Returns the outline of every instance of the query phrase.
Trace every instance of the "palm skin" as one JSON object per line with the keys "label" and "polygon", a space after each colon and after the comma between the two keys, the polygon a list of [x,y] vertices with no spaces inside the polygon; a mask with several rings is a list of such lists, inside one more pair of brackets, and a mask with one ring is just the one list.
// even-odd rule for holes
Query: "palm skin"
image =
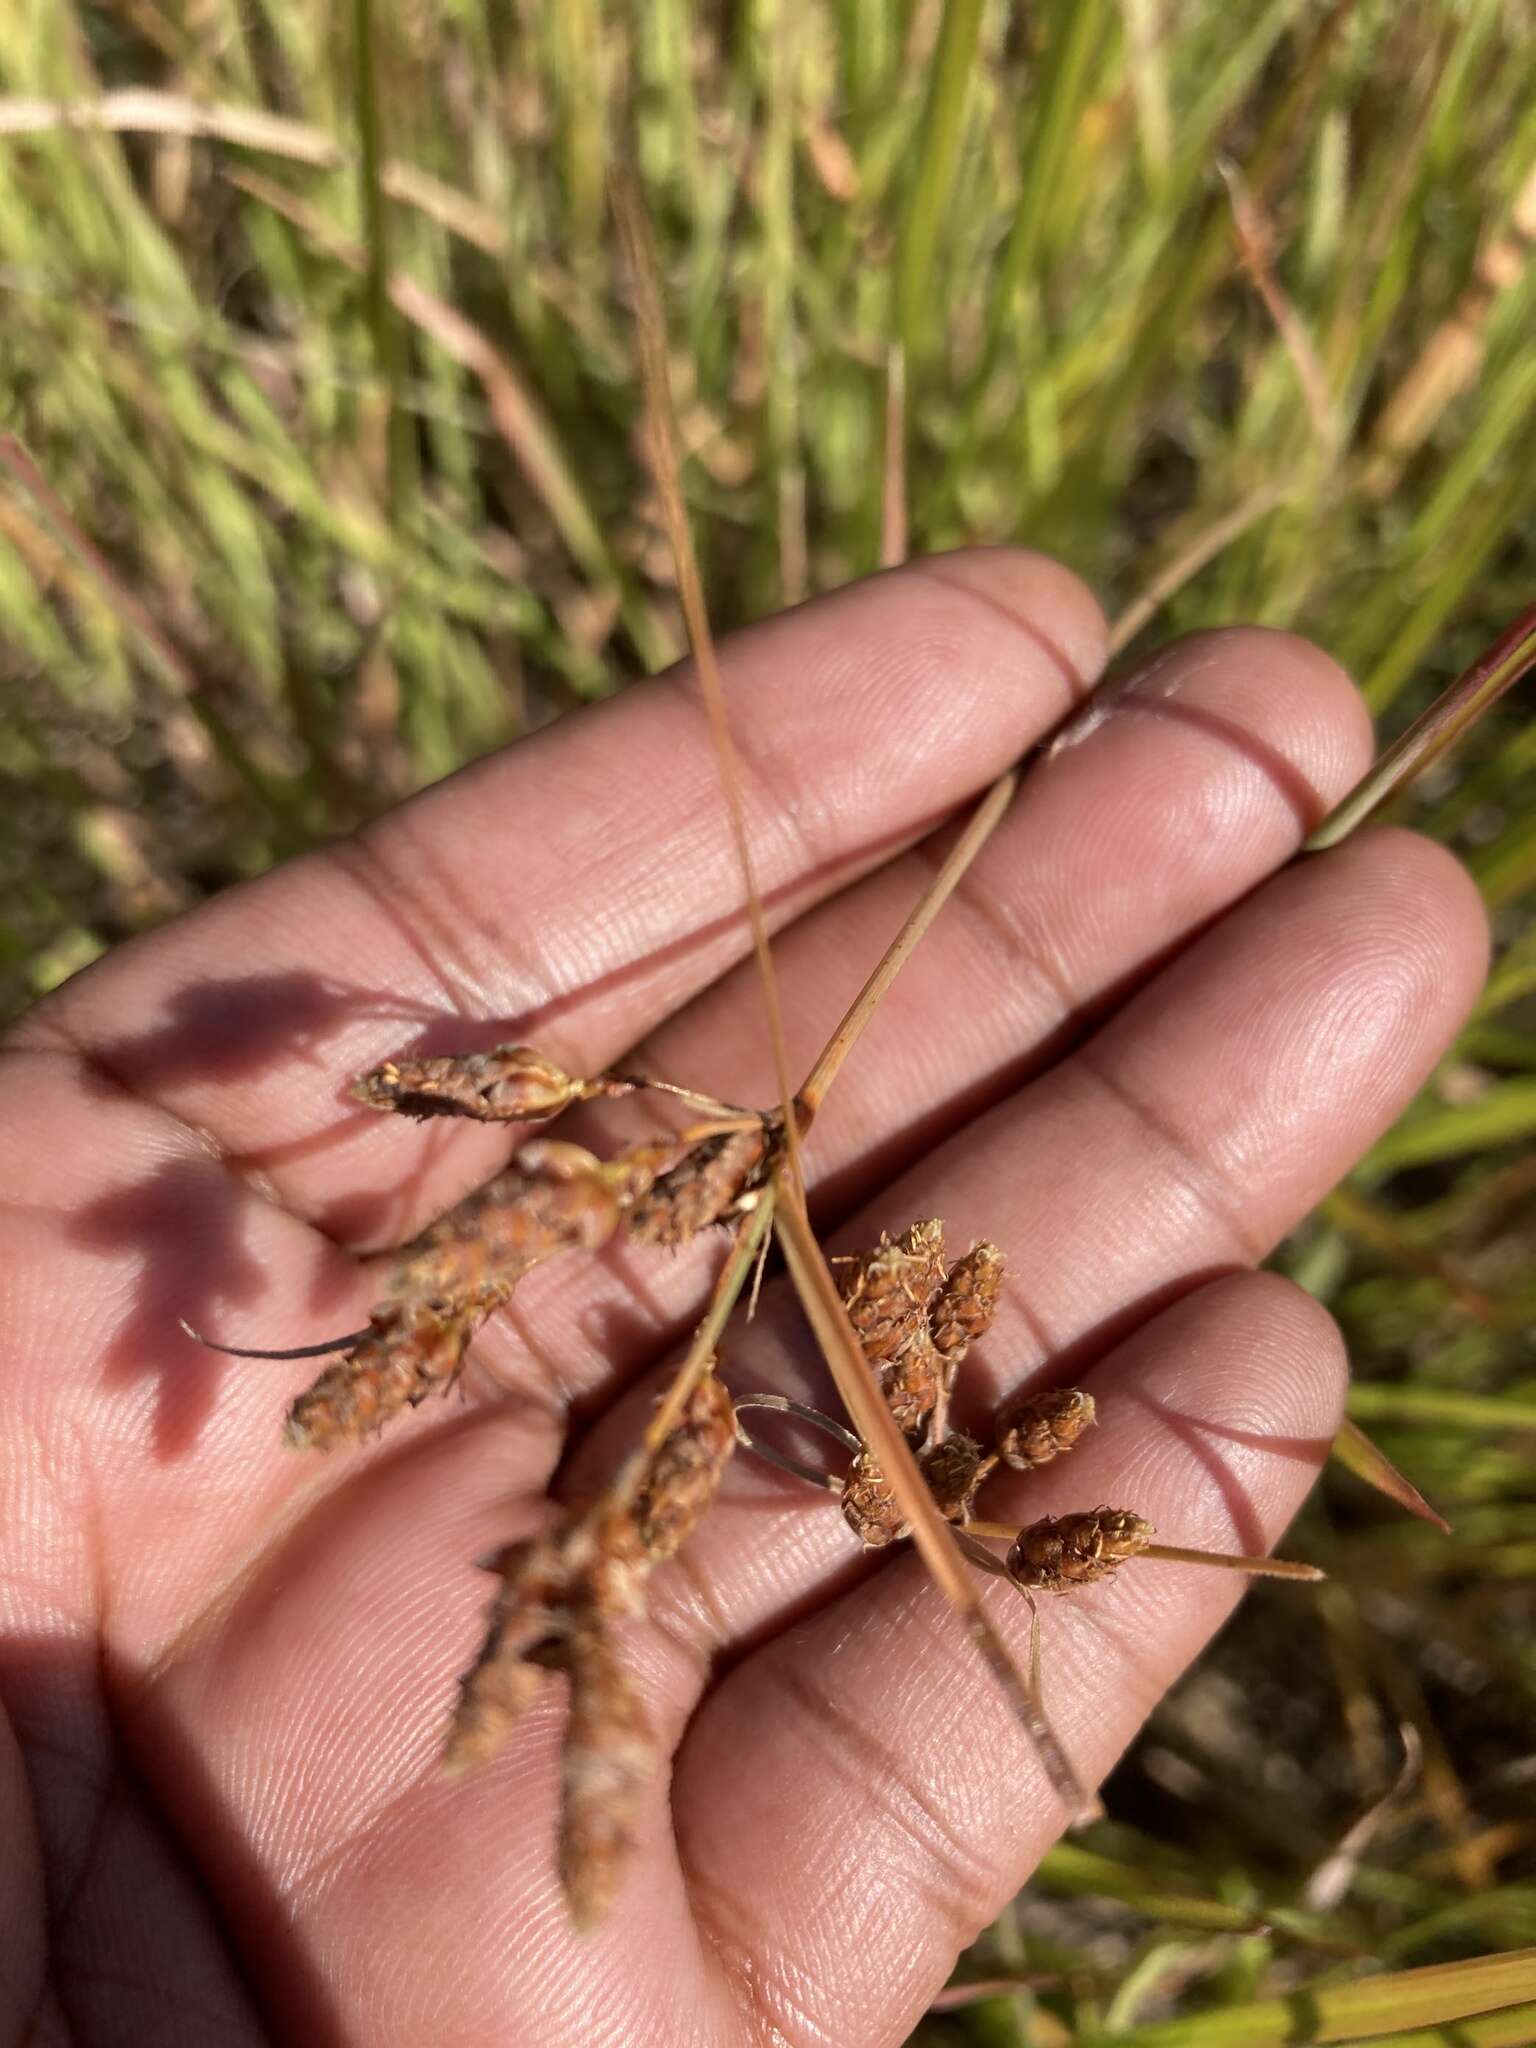
{"label": "palm skin", "polygon": [[[548,1517],[547,1491],[580,1495],[634,1438],[667,1355],[697,1313],[719,1241],[668,1260],[626,1249],[538,1270],[478,1340],[462,1398],[430,1405],[362,1452],[309,1458],[281,1448],[281,1411],[310,1368],[217,1359],[178,1334],[181,1315],[231,1341],[283,1345],[353,1326],[381,1289],[375,1255],[495,1170],[513,1133],[372,1117],[346,1100],[345,1079],[389,1054],[527,1040],[586,1073],[640,1044],[655,1070],[734,1100],[772,1092],[705,725],[685,676],[646,686],[468,771],[364,832],[120,950],[21,1021],[0,1065],[8,1196],[0,1223],[1,1501],[0,2043],[617,2044],[897,2044],[970,1936],[1020,1884],[1064,1821],[1037,1764],[911,1556],[866,1565],[831,1502],[746,1458],[627,1638],[652,1723],[675,1755],[616,1910],[592,1936],[569,1932],[553,1876],[558,1683],[492,1765],[456,1780],[436,1768],[456,1678],[475,1650],[490,1585],[472,1561]],[[938,1213],[958,1249],[985,1233],[1008,1253],[1011,1282],[997,1327],[969,1364],[959,1419],[1036,1380],[1090,1385],[1102,1423],[1070,1460],[987,1493],[996,1520],[1112,1501],[1139,1509],[1168,1541],[1252,1550],[1274,1541],[1305,1494],[1339,1415],[1340,1342],[1314,1303],[1252,1267],[1409,1099],[1472,1001],[1485,961],[1481,910],[1460,870],[1426,842],[1386,832],[1277,873],[1370,757],[1364,710],[1327,658],[1288,637],[1238,630],[1184,643],[1078,712],[899,982],[819,1119],[806,1159],[813,1204],[835,1250]],[[724,650],[750,816],[800,1071],[932,870],[923,835],[1072,709],[1102,661],[1102,622],[1080,585],[1043,558],[1001,549],[934,558],[758,627]],[[1049,1704],[1078,1767],[1097,1779],[1237,1597],[1225,1575],[1151,1563],[1046,1614]],[[776,1288],[728,1353],[728,1382],[833,1404],[793,1306]],[[600,1148],[646,1125],[628,1102],[584,1118]],[[988,1608],[1022,1648],[1028,1616],[1000,1587]]]}

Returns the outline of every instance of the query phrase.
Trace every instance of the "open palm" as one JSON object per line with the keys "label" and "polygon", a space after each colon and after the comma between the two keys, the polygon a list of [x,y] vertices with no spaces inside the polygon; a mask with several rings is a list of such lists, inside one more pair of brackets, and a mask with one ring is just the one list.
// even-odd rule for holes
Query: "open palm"
{"label": "open palm", "polygon": [[[0,2042],[630,2045],[892,2044],[1063,1825],[1040,1768],[912,1556],[867,1565],[831,1501],[745,1457],[626,1639],[650,1717],[674,1756],[641,1852],[604,1926],[574,1937],[556,1887],[552,1844],[563,1687],[553,1681],[498,1760],[462,1779],[436,1769],[456,1679],[475,1650],[491,1585],[473,1560],[540,1522],[568,1433],[579,1439],[554,1488],[579,1494],[634,1440],[667,1353],[696,1317],[720,1240],[671,1258],[626,1248],[538,1269],[477,1340],[463,1398],[428,1405],[363,1452],[303,1456],[281,1447],[281,1413],[309,1369],[213,1357],[178,1333],[179,1316],[232,1341],[284,1346],[355,1326],[382,1290],[369,1256],[413,1232],[503,1162],[515,1133],[372,1117],[346,1099],[347,1077],[392,1053],[528,1041],[589,1074],[643,1042],[652,1069],[737,1101],[772,1095],[732,856],[701,710],[683,674],[581,715],[428,793],[376,825],[118,951],[20,1024],[0,1065],[6,1200],[0,1223],[0,1680]],[[1123,1503],[1173,1541],[1254,1550],[1274,1540],[1309,1487],[1340,1411],[1340,1342],[1311,1301],[1252,1267],[1397,1113],[1449,1039],[1481,977],[1485,935],[1471,886],[1432,845],[1384,832],[1277,875],[1308,827],[1368,761],[1368,722],[1345,677],[1303,642],[1241,629],[1181,644],[1077,712],[892,993],[819,1119],[806,1157],[813,1209],[839,1246],[940,1214],[957,1250],[985,1233],[1010,1260],[1002,1315],[966,1370],[960,1414],[1045,1378],[1091,1385],[1102,1425],[1068,1461],[988,1493],[987,1514]],[[985,550],[921,562],[740,635],[724,653],[753,841],[778,943],[793,1062],[802,1072],[933,867],[924,835],[1074,707],[1102,659],[1099,615],[1071,577],[1037,556]],[[1232,1604],[1226,1576],[1151,1562],[1046,1614],[1047,1697],[1070,1755],[1096,1779]],[[833,1405],[792,1304],[774,1291],[728,1354],[726,1379]],[[608,1150],[656,1113],[630,1100],[582,1115],[583,1139]],[[1024,1604],[1000,1586],[988,1609],[1023,1643]]]}

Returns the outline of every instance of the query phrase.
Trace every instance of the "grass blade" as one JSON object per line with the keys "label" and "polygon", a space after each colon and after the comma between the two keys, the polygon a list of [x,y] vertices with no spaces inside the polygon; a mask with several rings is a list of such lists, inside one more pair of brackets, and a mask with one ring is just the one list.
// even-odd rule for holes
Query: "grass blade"
{"label": "grass blade", "polygon": [[1331,1455],[1362,1481],[1417,1517],[1428,1522],[1446,1536],[1451,1533],[1451,1525],[1398,1469],[1353,1420],[1345,1419],[1334,1441]]}
{"label": "grass blade", "polygon": [[[1118,2048],[1295,2048],[1295,2044],[1343,2044],[1371,2040],[1381,2048],[1515,2048],[1532,2040],[1531,2022],[1536,2006],[1536,1948],[1504,1954],[1304,1988],[1287,1997],[1227,2007],[1220,2011],[1133,2028],[1113,2036]],[[1097,2048],[1111,2037],[1094,2035],[1080,2048]],[[1479,2031],[1468,2025],[1484,2015],[1490,2023]]]}
{"label": "grass blade", "polygon": [[897,333],[911,367],[917,368],[927,349],[935,300],[933,277],[940,228],[954,184],[971,94],[984,0],[946,0],[918,147],[916,180],[901,234],[896,273]]}

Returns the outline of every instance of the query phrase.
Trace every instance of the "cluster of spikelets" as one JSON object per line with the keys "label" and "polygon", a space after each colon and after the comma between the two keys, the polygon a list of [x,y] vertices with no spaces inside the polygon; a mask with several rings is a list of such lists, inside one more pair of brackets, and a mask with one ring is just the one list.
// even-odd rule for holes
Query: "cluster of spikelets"
{"label": "cluster of spikelets", "polygon": [[[483,1563],[500,1581],[481,1651],[462,1681],[445,1754],[455,1769],[494,1755],[553,1671],[565,1674],[571,1694],[562,1755],[559,1871],[576,1925],[593,1925],[614,1898],[659,1758],[615,1640],[614,1623],[643,1612],[648,1574],[678,1551],[710,1507],[737,1442],[838,1494],[846,1521],[867,1549],[885,1548],[911,1534],[894,1489],[867,1447],[842,1424],[776,1395],[728,1396],[709,1352],[692,1382],[669,1397],[670,1424],[656,1423],[602,1496],[545,1534],[507,1546]],[[784,1151],[783,1120],[670,1088],[703,1115],[676,1135],[640,1144],[605,1162],[577,1144],[547,1138],[521,1146],[509,1166],[398,1252],[389,1291],[361,1332],[277,1357],[336,1355],[288,1412],[286,1441],[319,1448],[369,1438],[401,1411],[454,1386],[474,1332],[532,1267],[566,1251],[595,1251],[620,1231],[641,1244],[673,1246],[752,1210]],[[1095,1418],[1092,1397],[1071,1388],[1039,1391],[1003,1410],[986,1444],[948,1426],[956,1370],[996,1314],[1003,1256],[985,1241],[948,1263],[942,1223],[931,1219],[835,1265],[847,1318],[893,1419],[912,1449],[929,1494],[973,1565],[1005,1576],[1026,1593],[1067,1590],[1108,1576],[1126,1557],[1161,1553],[1149,1525],[1131,1512],[1104,1508],[1008,1530],[973,1522],[978,1489],[999,1463],[1027,1472],[1069,1450]],[[578,1080],[529,1047],[502,1047],[488,1053],[386,1062],[354,1084],[354,1097],[371,1108],[418,1117],[451,1115],[493,1122],[546,1121],[579,1102],[665,1084],[618,1076]],[[841,1474],[817,1472],[751,1439],[741,1418],[750,1409],[786,1410],[836,1438],[850,1455]],[[987,1549],[981,1537],[1009,1539],[1006,1560]]]}

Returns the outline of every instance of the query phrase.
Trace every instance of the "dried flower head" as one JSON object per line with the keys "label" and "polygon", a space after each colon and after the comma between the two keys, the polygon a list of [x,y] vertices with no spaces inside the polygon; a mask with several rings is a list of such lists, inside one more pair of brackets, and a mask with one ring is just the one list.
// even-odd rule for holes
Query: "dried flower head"
{"label": "dried flower head", "polygon": [[879,1464],[867,1450],[854,1457],[844,1478],[840,1497],[843,1514],[849,1526],[866,1549],[883,1548],[909,1535],[910,1527],[896,1499],[894,1491]]}
{"label": "dried flower head", "polygon": [[1004,1266],[1003,1256],[995,1245],[983,1239],[953,1265],[933,1305],[930,1319],[934,1346],[952,1374],[973,1341],[979,1339],[991,1325],[999,1302]]}
{"label": "dried flower head", "polygon": [[511,1166],[454,1207],[402,1250],[394,1273],[394,1293],[452,1300],[495,1283],[514,1282],[538,1262],[566,1249],[597,1249],[618,1226],[623,1197],[610,1169],[583,1147],[546,1139],[520,1149]]}
{"label": "dried flower head", "polygon": [[1006,1559],[1008,1574],[1027,1591],[1063,1592],[1109,1578],[1124,1561],[1146,1550],[1155,1533],[1151,1525],[1130,1510],[1103,1507],[1090,1511],[1042,1519],[1018,1532]]}
{"label": "dried flower head", "polygon": [[634,1242],[672,1247],[680,1246],[702,1231],[729,1218],[743,1196],[761,1183],[769,1158],[769,1131],[765,1125],[717,1134],[700,1142],[658,1179],[648,1193],[637,1200],[628,1213],[627,1233]]}
{"label": "dried flower head", "polygon": [[434,1056],[386,1061],[354,1081],[351,1092],[355,1100],[372,1109],[420,1119],[442,1115],[461,1116],[484,1121],[528,1121],[549,1119],[575,1103],[595,1096],[627,1092],[631,1084],[604,1079],[588,1080],[570,1076],[554,1062],[528,1046],[500,1046],[486,1053]]}
{"label": "dried flower head", "polygon": [[399,1412],[451,1387],[460,1372],[469,1339],[490,1304],[452,1307],[426,1299],[384,1303],[372,1313],[370,1331],[356,1346],[330,1366],[291,1404],[285,1428],[285,1442],[292,1448],[327,1449],[337,1442],[357,1442],[378,1431]]}
{"label": "dried flower head", "polygon": [[537,1263],[565,1250],[597,1248],[611,1235],[629,1203],[645,1192],[676,1152],[673,1144],[641,1146],[608,1163],[575,1145],[547,1139],[521,1148],[510,1168],[453,1208],[398,1254],[390,1296],[371,1312],[369,1331],[297,1398],[289,1413],[285,1440],[294,1447],[325,1448],[336,1442],[361,1440],[434,1392],[447,1392],[459,1375],[470,1338],[484,1317],[508,1298],[520,1278]]}
{"label": "dried flower head", "polygon": [[895,1358],[916,1340],[928,1341],[928,1310],[944,1279],[943,1224],[934,1219],[915,1223],[895,1242],[884,1232],[877,1247],[836,1263],[843,1268],[838,1287],[865,1356],[877,1365]]}
{"label": "dried flower head", "polygon": [[984,1457],[978,1442],[964,1433],[952,1433],[925,1449],[919,1456],[919,1468],[940,1513],[951,1522],[962,1523],[970,1519],[979,1487],[996,1462],[992,1457]]}
{"label": "dried flower head", "polygon": [[484,1760],[498,1751],[513,1725],[541,1690],[547,1670],[559,1664],[576,1623],[571,1571],[563,1531],[510,1544],[484,1564],[502,1580],[476,1662],[463,1679],[443,1763],[454,1770]]}
{"label": "dried flower head", "polygon": [[1023,1471],[1041,1467],[1072,1448],[1096,1418],[1093,1397],[1080,1389],[1046,1389],[1025,1396],[1008,1405],[998,1418],[994,1440],[995,1453],[1013,1469]]}
{"label": "dried flower head", "polygon": [[737,1441],[730,1397],[713,1371],[708,1371],[692,1393],[676,1426],[666,1434],[632,1503],[605,1521],[598,1538],[595,1571],[601,1587],[601,1603],[611,1611],[637,1611],[643,1582],[653,1568],[676,1554],[711,1505]]}
{"label": "dried flower head", "polygon": [[464,1678],[444,1760],[456,1768],[494,1755],[551,1670],[568,1673],[572,1695],[562,1754],[561,1877],[577,1928],[589,1926],[604,1914],[618,1885],[657,1758],[640,1704],[620,1660],[613,1633],[617,1618],[642,1611],[644,1582],[655,1567],[676,1553],[712,1502],[735,1443],[731,1400],[711,1369],[694,1388],[678,1421],[657,1444],[632,1496],[604,1513],[577,1515],[551,1535],[507,1546],[486,1564],[503,1579],[479,1656]]}
{"label": "dried flower head", "polygon": [[945,1279],[943,1223],[932,1219],[915,1223],[895,1242],[883,1234],[878,1247],[843,1261],[839,1288],[863,1353],[874,1368],[892,1416],[908,1438],[921,1439],[939,1402],[944,1370],[933,1344],[929,1323],[929,1309]]}

